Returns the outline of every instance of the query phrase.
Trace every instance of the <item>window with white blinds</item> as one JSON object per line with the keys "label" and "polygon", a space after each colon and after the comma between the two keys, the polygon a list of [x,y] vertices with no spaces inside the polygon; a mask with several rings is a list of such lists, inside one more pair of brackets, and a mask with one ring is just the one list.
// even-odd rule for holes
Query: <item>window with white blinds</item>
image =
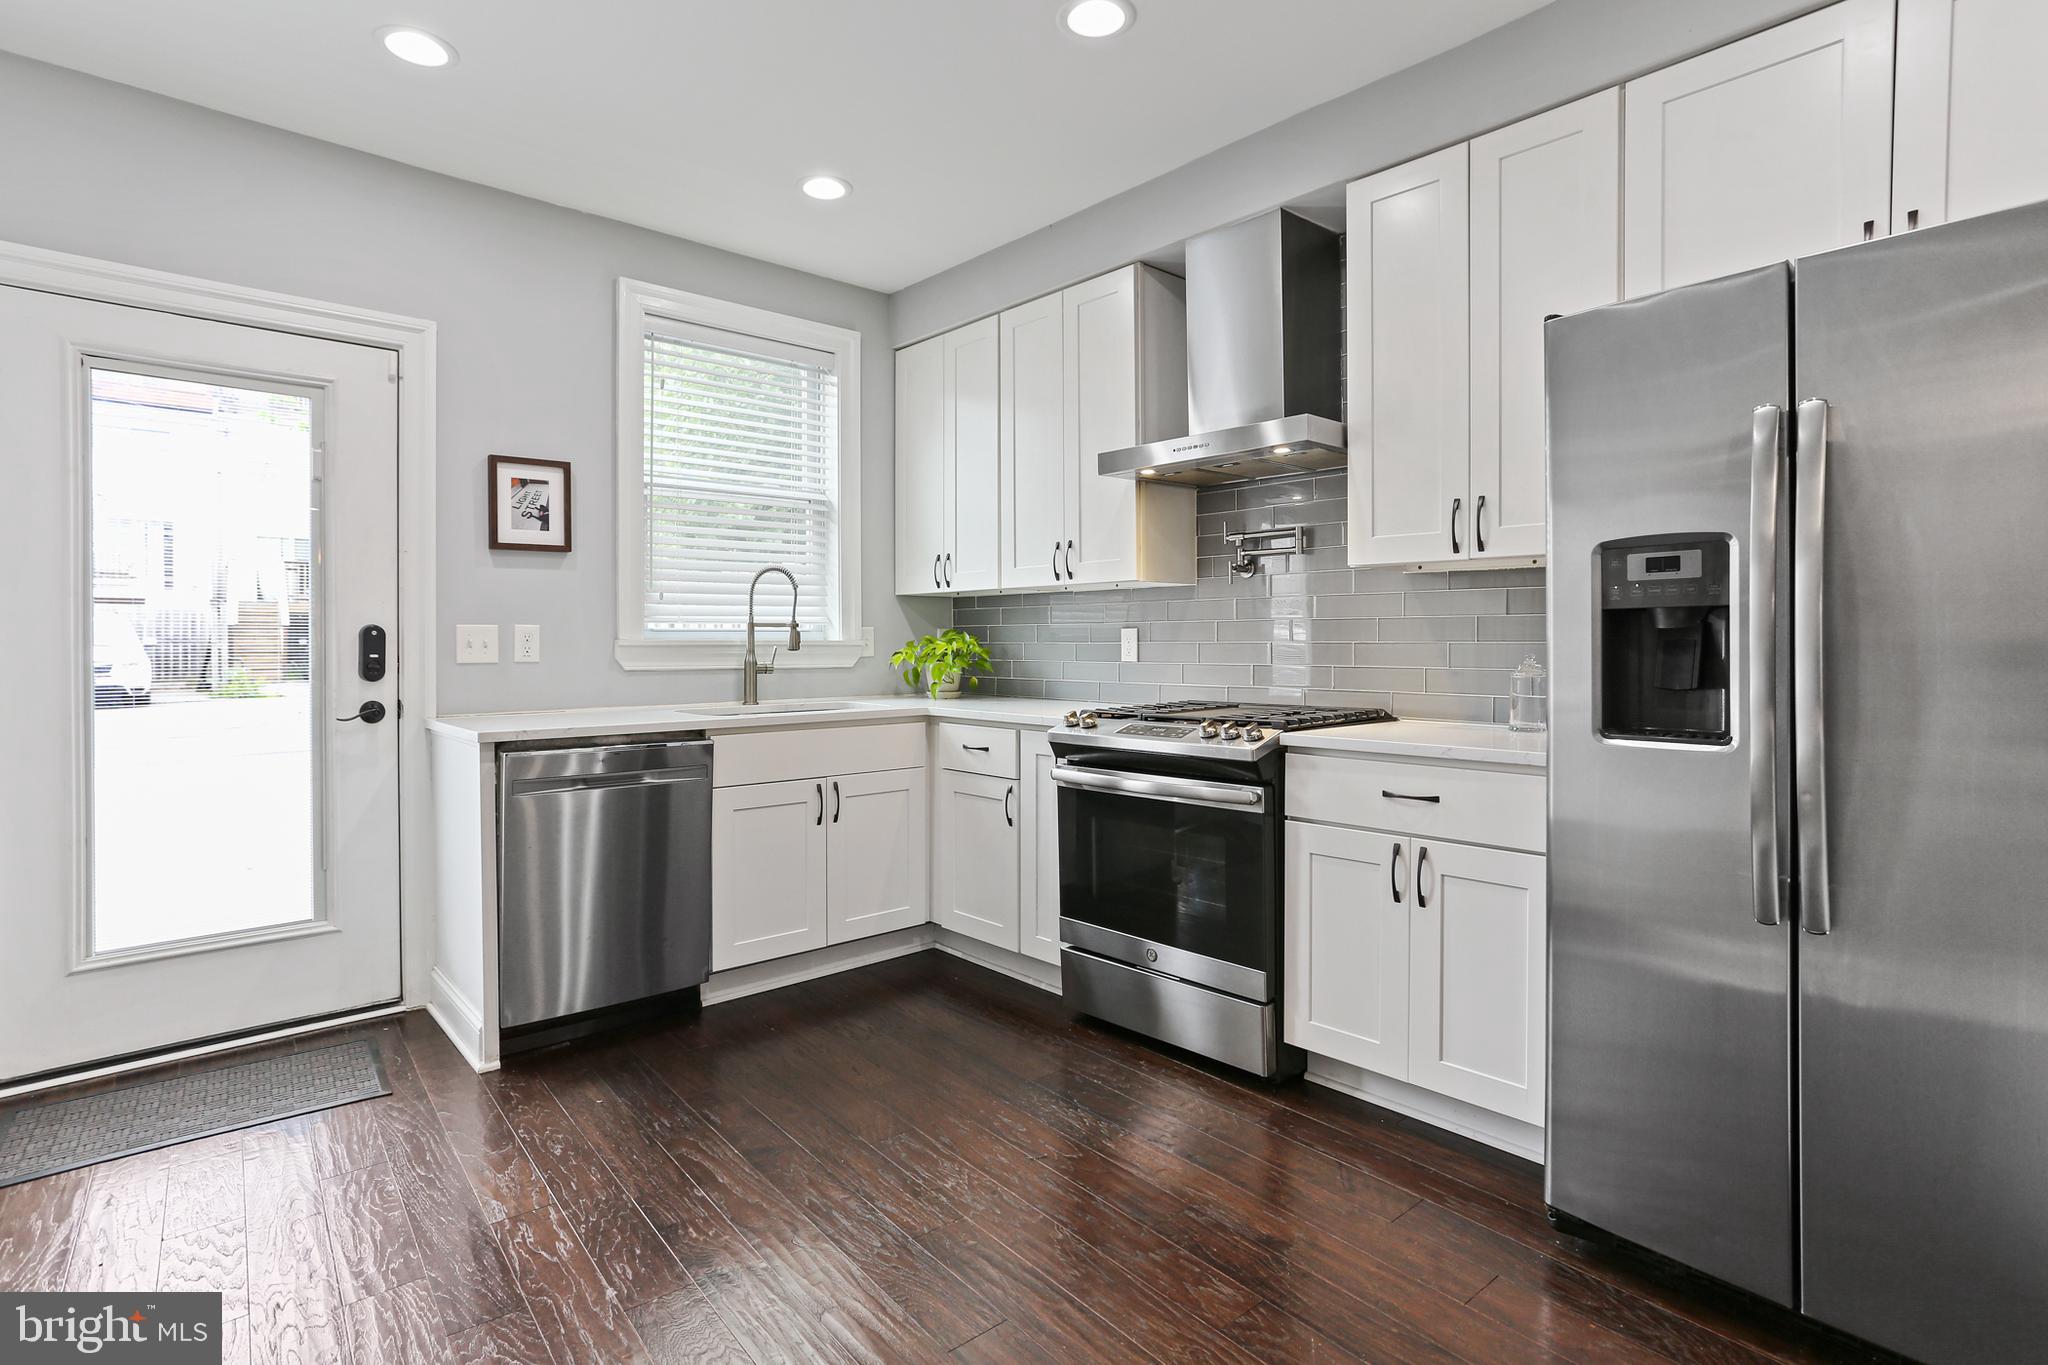
{"label": "window with white blinds", "polygon": [[[642,334],[644,535],[643,626],[649,639],[704,640],[743,633],[750,580],[764,566],[786,567],[798,580],[797,618],[811,640],[841,639],[841,482],[839,357],[834,353],[705,326],[648,316]],[[756,609],[762,620],[784,620],[788,584],[775,575],[762,583]]]}

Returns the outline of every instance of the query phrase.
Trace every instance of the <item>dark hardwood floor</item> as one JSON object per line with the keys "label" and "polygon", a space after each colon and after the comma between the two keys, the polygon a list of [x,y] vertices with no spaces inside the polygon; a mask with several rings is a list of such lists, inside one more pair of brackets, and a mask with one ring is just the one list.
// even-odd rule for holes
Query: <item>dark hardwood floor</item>
{"label": "dark hardwood floor", "polygon": [[1725,1292],[1667,1281],[1556,1233],[1545,1221],[1538,1168],[1314,1086],[1263,1087],[1153,1050],[1133,1037],[1070,1017],[1054,997],[952,958],[929,952],[518,1060],[479,1078],[424,1014],[344,1033],[382,1039],[393,1095],[0,1190],[0,1288],[219,1289],[230,1323],[227,1360],[405,1362],[822,1361],[1813,1361],[1852,1358],[1847,1348]]}

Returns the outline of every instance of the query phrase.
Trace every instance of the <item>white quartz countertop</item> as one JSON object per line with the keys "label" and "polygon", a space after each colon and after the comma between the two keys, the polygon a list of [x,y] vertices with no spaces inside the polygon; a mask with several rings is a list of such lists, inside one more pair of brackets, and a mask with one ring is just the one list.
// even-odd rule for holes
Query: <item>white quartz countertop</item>
{"label": "white quartz countertop", "polygon": [[1284,734],[1282,744],[1292,752],[1347,754],[1519,766],[1541,769],[1547,765],[1547,733],[1522,733],[1497,725],[1417,720],[1398,721]]}
{"label": "white quartz countertop", "polygon": [[[494,744],[604,736],[682,732],[722,732],[930,718],[1031,728],[1051,727],[1076,706],[1075,702],[975,696],[943,701],[900,695],[770,701],[744,711],[731,704],[618,707],[442,716],[428,721],[429,730],[469,743]],[[1282,744],[1292,751],[1363,755],[1543,768],[1547,760],[1547,735],[1513,733],[1503,726],[1418,720],[1303,732],[1284,736]],[[822,708],[778,711],[778,706]]]}

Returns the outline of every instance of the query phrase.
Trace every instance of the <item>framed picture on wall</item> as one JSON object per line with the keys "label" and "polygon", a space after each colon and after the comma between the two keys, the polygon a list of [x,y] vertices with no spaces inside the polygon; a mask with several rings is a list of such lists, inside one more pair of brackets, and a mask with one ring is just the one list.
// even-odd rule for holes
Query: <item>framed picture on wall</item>
{"label": "framed picture on wall", "polygon": [[492,549],[566,552],[571,549],[571,493],[570,466],[567,462],[493,455],[489,457],[490,521],[490,545]]}

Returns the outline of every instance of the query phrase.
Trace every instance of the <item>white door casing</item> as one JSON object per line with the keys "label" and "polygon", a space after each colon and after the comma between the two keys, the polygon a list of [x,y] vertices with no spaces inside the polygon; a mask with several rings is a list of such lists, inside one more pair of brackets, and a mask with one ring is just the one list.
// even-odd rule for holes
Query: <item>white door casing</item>
{"label": "white door casing", "polygon": [[[19,288],[0,287],[0,397],[17,457],[9,462],[15,498],[48,514],[26,518],[0,555],[9,582],[46,585],[42,591],[10,593],[0,616],[17,640],[45,641],[14,669],[20,714],[48,718],[18,735],[15,768],[21,776],[4,825],[11,885],[10,952],[0,959],[0,998],[23,1018],[65,1019],[63,1029],[0,1026],[0,1077],[17,1077],[383,1003],[401,998],[399,825],[399,402],[396,351]],[[324,548],[313,578],[315,609],[312,752],[319,785],[312,921],[95,957],[88,928],[92,904],[91,518],[85,386],[92,361],[237,387],[306,393],[313,405],[320,484],[315,539]],[[356,676],[356,631],[369,622],[386,627],[392,665],[381,683]],[[176,280],[101,268],[110,291],[175,295]],[[393,713],[381,726],[335,721],[374,699]],[[48,273],[95,273],[67,258]]]}

